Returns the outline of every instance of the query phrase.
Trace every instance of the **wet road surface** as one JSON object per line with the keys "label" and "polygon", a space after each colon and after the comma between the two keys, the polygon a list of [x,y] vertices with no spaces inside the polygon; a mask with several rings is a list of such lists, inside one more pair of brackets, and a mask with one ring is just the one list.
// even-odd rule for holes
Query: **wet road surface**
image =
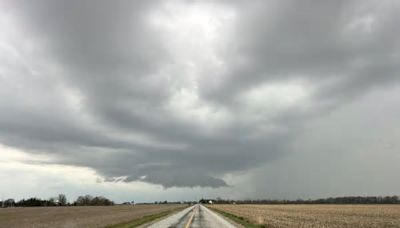
{"label": "wet road surface", "polygon": [[231,228],[238,227],[225,220],[222,216],[217,214],[209,209],[199,204],[195,204],[197,205],[192,206],[181,211],[168,217],[153,224],[143,227],[154,228]]}

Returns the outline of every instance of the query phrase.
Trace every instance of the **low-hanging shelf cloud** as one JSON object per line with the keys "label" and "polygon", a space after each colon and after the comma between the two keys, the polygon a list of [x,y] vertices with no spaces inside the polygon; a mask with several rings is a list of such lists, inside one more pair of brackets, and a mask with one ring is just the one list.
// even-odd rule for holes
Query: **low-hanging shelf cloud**
{"label": "low-hanging shelf cloud", "polygon": [[[329,163],[312,181],[324,180],[336,168],[318,155],[326,153],[333,159],[338,158],[337,165],[357,166],[360,160],[372,155],[360,156],[362,148],[371,148],[371,133],[363,130],[366,122],[379,132],[390,134],[389,143],[395,142],[400,134],[387,130],[400,123],[393,117],[399,112],[400,52],[399,3],[392,1],[276,1],[187,1],[183,0],[153,1],[0,1],[0,144],[32,154],[52,158],[38,163],[92,168],[104,181],[145,182],[169,188],[178,187],[238,187],[234,184],[257,183],[261,192],[270,187],[271,195],[287,188],[295,170],[289,174],[285,171],[289,165]],[[360,148],[337,139],[331,133],[362,120],[354,132],[344,131],[343,138],[360,136]],[[379,107],[392,107],[379,117],[388,121],[369,122],[368,115]],[[235,176],[245,176],[253,171],[255,176],[243,182],[235,182]],[[348,182],[345,176],[331,181],[337,183]],[[382,154],[382,159],[396,160],[393,155]],[[351,185],[348,189],[344,186],[343,193],[350,192],[357,187]],[[322,194],[302,188],[304,194]],[[359,107],[355,110],[348,108],[349,104]],[[325,146],[312,144],[326,142]],[[379,148],[379,139],[374,145]],[[321,191],[328,189],[327,183]]]}

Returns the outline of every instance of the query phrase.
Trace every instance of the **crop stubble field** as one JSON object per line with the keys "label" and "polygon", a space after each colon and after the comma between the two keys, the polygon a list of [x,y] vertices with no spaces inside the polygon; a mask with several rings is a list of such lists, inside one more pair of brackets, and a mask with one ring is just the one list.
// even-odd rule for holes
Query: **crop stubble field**
{"label": "crop stubble field", "polygon": [[385,227],[400,227],[400,205],[210,205],[209,207],[214,208],[245,218],[255,224],[262,224],[272,228],[282,227],[323,227],[327,228],[352,227],[356,228],[361,227],[374,227],[378,228]]}
{"label": "crop stubble field", "polygon": [[129,205],[107,206],[93,206],[71,207],[38,207],[22,208],[18,207],[12,208],[0,208],[0,227],[15,227],[22,228],[33,227],[37,228],[52,227],[66,227],[70,228],[75,227],[102,227],[114,224],[128,222],[145,216],[185,207],[185,205],[176,204],[172,205],[137,205],[133,206]]}

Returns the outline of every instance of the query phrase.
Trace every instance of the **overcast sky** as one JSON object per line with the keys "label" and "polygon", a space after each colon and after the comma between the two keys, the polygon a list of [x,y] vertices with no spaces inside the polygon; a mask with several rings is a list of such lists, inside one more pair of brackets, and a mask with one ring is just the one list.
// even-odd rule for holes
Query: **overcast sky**
{"label": "overcast sky", "polygon": [[200,1],[179,0],[165,1],[56,1],[52,0],[24,1],[0,0],[0,198],[15,198],[35,196],[47,198],[63,192],[72,200],[80,194],[104,195],[116,201],[133,200],[141,201],[197,199],[201,197],[248,198],[310,198],[347,195],[387,195],[400,194],[400,144],[400,2],[395,0],[323,1],[318,0]]}

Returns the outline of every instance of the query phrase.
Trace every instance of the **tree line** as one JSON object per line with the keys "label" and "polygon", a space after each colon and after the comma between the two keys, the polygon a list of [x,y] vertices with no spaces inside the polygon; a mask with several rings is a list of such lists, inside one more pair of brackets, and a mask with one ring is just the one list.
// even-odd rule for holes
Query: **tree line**
{"label": "tree line", "polygon": [[94,197],[90,195],[80,196],[72,203],[68,202],[67,197],[63,194],[59,194],[58,197],[52,197],[48,199],[42,199],[34,197],[26,199],[22,199],[16,202],[14,199],[8,199],[0,202],[0,207],[32,207],[53,206],[107,206],[114,205],[114,202],[102,196],[96,196]]}
{"label": "tree line", "polygon": [[335,197],[316,199],[311,199],[303,200],[305,199],[289,200],[272,200],[266,199],[250,200],[230,200],[218,198],[214,199],[202,199],[198,202],[206,204],[210,203],[219,204],[400,204],[400,200],[398,196],[383,196],[385,197],[379,196],[347,196],[343,197]]}

